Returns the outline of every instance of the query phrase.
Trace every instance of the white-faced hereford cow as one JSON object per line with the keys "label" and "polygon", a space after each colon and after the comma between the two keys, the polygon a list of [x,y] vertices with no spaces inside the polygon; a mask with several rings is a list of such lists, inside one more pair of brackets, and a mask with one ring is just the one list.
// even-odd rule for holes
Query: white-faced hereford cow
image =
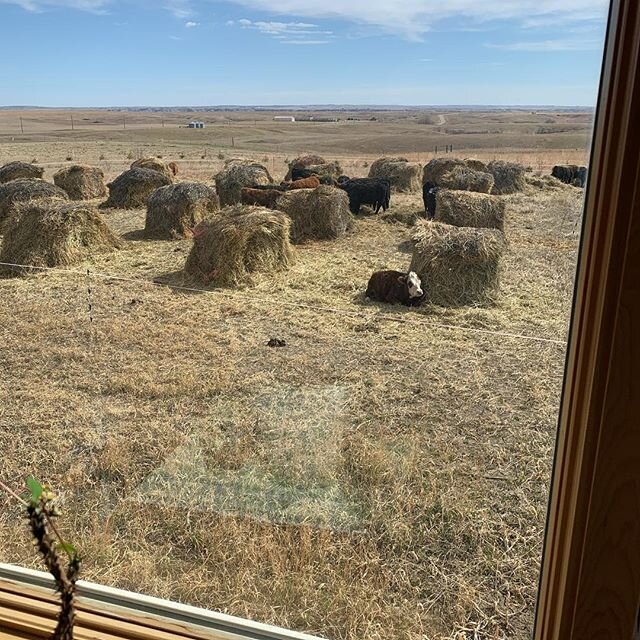
{"label": "white-faced hereford cow", "polygon": [[412,271],[405,273],[393,270],[381,270],[373,273],[369,281],[365,296],[369,299],[392,304],[400,303],[406,306],[417,306],[424,300],[425,294],[423,290],[421,281],[417,274]]}

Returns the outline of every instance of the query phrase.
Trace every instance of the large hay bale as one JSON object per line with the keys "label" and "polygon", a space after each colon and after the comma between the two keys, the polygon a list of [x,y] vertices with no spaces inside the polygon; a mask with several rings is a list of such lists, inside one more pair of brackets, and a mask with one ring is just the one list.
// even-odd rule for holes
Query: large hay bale
{"label": "large hay bale", "polygon": [[243,187],[252,187],[255,185],[263,185],[272,184],[273,180],[267,168],[258,163],[250,161],[233,159],[227,162],[224,169],[217,174],[214,178],[218,195],[220,199],[220,205],[223,207],[239,203],[241,199],[241,191]]}
{"label": "large hay bale", "polygon": [[496,229],[480,229],[465,227],[458,227],[431,221],[418,221],[413,234],[414,250],[410,269],[419,274],[426,292],[428,301],[441,306],[453,307],[470,305],[475,306],[491,305],[497,300],[499,288],[500,259],[506,246],[504,234]]}
{"label": "large hay bale", "polygon": [[465,165],[463,160],[455,158],[441,158],[435,158],[425,165],[423,169],[423,175],[422,184],[429,183],[435,186],[441,186],[440,183],[442,176],[457,167],[464,167]]}
{"label": "large hay bale", "polygon": [[334,162],[330,162],[308,165],[306,169],[321,177],[336,179],[343,174],[342,166],[335,160]]}
{"label": "large hay bale", "polygon": [[306,154],[293,159],[288,165],[288,169],[285,180],[290,181],[293,169],[303,169],[313,165],[321,165],[326,164],[326,160],[321,156],[313,154]]}
{"label": "large hay bale", "polygon": [[518,163],[502,161],[492,161],[487,165],[487,169],[494,177],[495,183],[493,189],[493,193],[499,195],[506,195],[525,190],[526,185],[525,172],[525,167]]}
{"label": "large hay bale", "polygon": [[172,181],[173,181],[174,174],[169,165],[160,159],[152,157],[148,157],[139,159],[133,162],[130,167],[132,169],[139,168],[148,169],[160,172]]}
{"label": "large hay bale", "polygon": [[496,196],[481,193],[440,189],[436,195],[436,210],[434,220],[447,224],[460,227],[491,228],[504,231],[504,222],[506,205],[504,201]]}
{"label": "large hay bale", "polygon": [[185,272],[206,283],[211,283],[221,286],[237,286],[251,283],[253,273],[268,273],[287,269],[292,261],[293,250],[289,240],[291,219],[283,213],[259,207],[238,205],[225,208],[216,216],[200,223],[194,231],[194,243],[185,265]]}
{"label": "large hay bale", "polygon": [[18,161],[14,161],[0,167],[0,184],[1,184],[18,179],[33,179],[42,178],[44,173],[44,169],[33,164]]}
{"label": "large hay bale", "polygon": [[487,172],[487,164],[477,159],[472,158],[468,158],[464,160],[465,166],[476,171],[483,172]]}
{"label": "large hay bale", "polygon": [[416,163],[410,163],[406,158],[396,157],[384,157],[378,159],[371,164],[369,171],[369,177],[376,177],[385,178],[389,180],[393,190],[401,192],[412,192],[421,190],[422,181],[421,183],[422,167]]}
{"label": "large hay bale", "polygon": [[173,239],[191,236],[191,230],[209,214],[219,211],[219,201],[215,189],[204,184],[187,182],[173,184],[159,188],[148,198],[144,234],[146,238],[167,239]]}
{"label": "large hay bale", "polygon": [[491,174],[474,170],[465,166],[456,166],[450,171],[444,174],[440,177],[439,186],[446,189],[477,192],[486,194],[490,193],[494,185],[494,179]]}
{"label": "large hay bale", "polygon": [[312,189],[303,189],[286,192],[277,200],[277,208],[287,214],[292,219],[291,238],[295,244],[310,239],[332,239],[343,235],[351,226],[353,222],[353,217],[349,209],[349,199],[347,193],[341,189],[325,185]]}
{"label": "large hay bale", "polygon": [[[0,262],[45,267],[68,266],[86,259],[95,254],[110,251],[121,246],[119,239],[113,234],[95,208],[87,204],[73,203],[54,198],[36,200],[18,204],[3,226],[4,235],[0,257]],[[20,269],[8,267],[2,272],[8,275],[18,275],[33,271],[27,267]]]}
{"label": "large hay bale", "polygon": [[83,165],[73,165],[63,168],[54,174],[54,183],[65,191],[71,200],[86,200],[103,197],[107,195],[107,190],[104,181],[104,173],[100,168]]}
{"label": "large hay bale", "polygon": [[69,200],[65,191],[50,183],[40,179],[16,179],[4,184],[0,185],[0,223],[9,215],[15,206],[19,203],[45,198],[58,198],[62,200]]}
{"label": "large hay bale", "polygon": [[107,208],[136,208],[146,206],[148,198],[156,189],[171,184],[171,180],[164,174],[154,170],[141,168],[135,168],[128,170],[121,174],[112,182],[107,185],[109,189],[109,198],[101,206]]}

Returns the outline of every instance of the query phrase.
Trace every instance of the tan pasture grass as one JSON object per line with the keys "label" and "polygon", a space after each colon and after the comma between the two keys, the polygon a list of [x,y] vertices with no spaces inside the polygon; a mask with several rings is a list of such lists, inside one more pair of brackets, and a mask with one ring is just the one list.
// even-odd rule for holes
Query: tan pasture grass
{"label": "tan pasture grass", "polygon": [[0,167],[0,184],[1,184],[18,179],[38,179],[43,177],[44,169],[33,164],[20,161],[13,161]]}
{"label": "tan pasture grass", "polygon": [[[0,323],[6,335],[0,384],[0,445],[4,476],[20,492],[20,479],[29,474],[48,480],[65,496],[60,527],[82,552],[84,579],[342,640],[424,639],[531,638],[564,356],[564,346],[504,337],[503,333],[564,339],[570,306],[578,237],[571,234],[580,211],[581,195],[569,186],[564,191],[540,189],[507,196],[510,251],[504,255],[500,303],[491,308],[425,306],[414,310],[373,308],[359,301],[373,268],[407,269],[406,228],[373,218],[354,220],[354,232],[330,242],[309,242],[297,248],[297,259],[286,274],[261,277],[250,291],[216,290],[199,295],[151,283],[181,269],[192,241],[127,240],[125,250],[95,257],[90,278],[94,322],[86,316],[87,275],[55,271],[32,278],[0,280]],[[0,510],[0,555],[4,561],[39,568],[18,506]],[[144,227],[144,210],[112,210],[104,218],[116,233],[126,235]],[[397,194],[390,209],[420,210],[420,196]],[[286,338],[286,349],[267,348],[269,337]],[[140,281],[95,277],[94,270]]]}
{"label": "tan pasture grass", "polygon": [[287,269],[294,258],[289,238],[291,223],[290,219],[282,213],[260,207],[238,205],[222,209],[220,214],[201,223],[194,231],[193,245],[184,267],[186,273],[204,282],[222,286],[237,286],[250,284],[254,273],[271,273]]}
{"label": "tan pasture grass", "polygon": [[457,166],[440,176],[438,186],[448,189],[482,193],[486,194],[490,193],[494,185],[494,177],[489,173],[474,170],[466,166]]}
{"label": "tan pasture grass", "polygon": [[422,168],[419,164],[409,162],[406,158],[400,157],[384,157],[378,159],[372,163],[369,169],[369,177],[374,177],[387,178],[390,182],[393,190],[401,192],[410,192],[419,191],[421,187]]}
{"label": "tan pasture grass", "polygon": [[297,243],[312,239],[333,239],[341,236],[352,226],[353,217],[349,209],[349,202],[346,191],[326,185],[322,185],[314,189],[301,189],[283,193],[277,200],[277,208],[282,211],[292,220],[291,231],[291,241]]}
{"label": "tan pasture grass", "polygon": [[[37,267],[61,267],[75,264],[98,253],[112,251],[122,244],[105,223],[102,217],[94,207],[84,204],[68,203],[58,198],[29,201],[19,204],[4,223],[3,228],[4,235],[0,255],[0,262]],[[33,272],[31,268],[3,267],[1,272],[6,275],[18,275]]]}
{"label": "tan pasture grass", "polygon": [[200,183],[190,183],[182,182],[162,187],[153,192],[147,202],[147,209],[144,232],[145,237],[160,239],[173,239],[190,236],[192,229],[208,215],[214,213],[219,210],[219,200],[214,188]]}
{"label": "tan pasture grass", "polygon": [[273,183],[273,179],[267,168],[260,163],[247,160],[235,159],[226,162],[224,168],[218,173],[214,177],[217,193],[222,207],[238,204],[241,199],[241,190],[245,187],[251,187],[255,185],[265,185]]}
{"label": "tan pasture grass", "polygon": [[434,219],[439,222],[460,227],[493,228],[504,232],[504,224],[506,205],[504,201],[496,196],[492,196],[484,193],[477,193],[465,191],[457,191],[445,189],[440,189],[436,196],[436,210]]}
{"label": "tan pasture grass", "polygon": [[161,173],[166,176],[169,180],[173,181],[173,173],[167,163],[160,159],[152,157],[146,157],[133,161],[130,166],[131,169],[140,168],[153,170]]}
{"label": "tan pasture grass", "polygon": [[134,208],[146,206],[148,198],[156,189],[171,184],[172,180],[162,173],[151,169],[135,168],[124,172],[107,185],[109,190],[109,196],[102,206],[106,208]]}
{"label": "tan pasture grass", "polygon": [[84,165],[72,165],[61,169],[53,175],[54,183],[65,191],[71,200],[89,200],[97,198],[101,198],[107,195],[107,189],[104,180],[104,173],[101,168]]}
{"label": "tan pasture grass", "polygon": [[459,227],[432,221],[422,221],[416,225],[413,235],[414,250],[410,268],[420,276],[427,293],[427,299],[432,303],[447,307],[468,306],[484,306],[493,304],[497,301],[499,290],[500,261],[506,246],[503,232],[495,229],[479,229],[468,227]]}
{"label": "tan pasture grass", "polygon": [[525,189],[526,185],[525,174],[525,168],[520,164],[514,162],[500,161],[496,161],[488,162],[487,169],[494,177],[495,183],[493,189],[493,193],[499,195],[511,194]]}
{"label": "tan pasture grass", "polygon": [[7,183],[0,185],[0,223],[10,215],[14,207],[19,203],[25,202],[42,198],[58,198],[64,200],[68,200],[67,193],[55,185],[40,179],[24,179],[13,180]]}

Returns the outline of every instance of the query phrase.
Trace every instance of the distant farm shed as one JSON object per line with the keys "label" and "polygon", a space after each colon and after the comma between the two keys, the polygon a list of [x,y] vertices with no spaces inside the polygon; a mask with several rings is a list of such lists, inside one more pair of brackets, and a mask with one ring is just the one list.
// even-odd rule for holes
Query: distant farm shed
{"label": "distant farm shed", "polygon": [[204,129],[206,124],[202,121],[192,121],[187,124],[188,128],[195,129]]}
{"label": "distant farm shed", "polygon": [[273,120],[275,121],[286,122],[295,122],[296,120],[294,116],[274,116]]}

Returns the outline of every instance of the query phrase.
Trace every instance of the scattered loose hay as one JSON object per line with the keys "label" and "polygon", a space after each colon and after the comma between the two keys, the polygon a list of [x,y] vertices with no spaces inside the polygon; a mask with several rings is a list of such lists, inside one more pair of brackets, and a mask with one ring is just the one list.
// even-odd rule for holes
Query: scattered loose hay
{"label": "scattered loose hay", "polygon": [[567,188],[567,185],[555,177],[546,174],[540,175],[535,174],[533,175],[527,175],[525,178],[527,184],[531,187],[538,189],[561,190]]}
{"label": "scattered loose hay", "polygon": [[171,184],[172,180],[162,173],[154,170],[141,168],[135,168],[128,170],[121,174],[112,182],[107,185],[109,189],[109,197],[102,207],[107,208],[136,208],[146,206],[148,198],[156,189]]}
{"label": "scattered loose hay", "polygon": [[299,169],[306,168],[312,165],[322,165],[328,162],[321,156],[313,154],[307,154],[293,159],[288,166],[289,167],[285,178],[288,181],[292,179],[292,173],[293,169]]}
{"label": "scattered loose hay", "polygon": [[415,244],[411,267],[421,278],[426,289],[428,301],[445,307],[472,306],[485,306],[494,304],[499,294],[499,275],[500,259],[506,247],[504,235],[501,231],[494,229],[478,229],[466,227],[458,227],[430,221],[419,221],[412,236]]}
{"label": "scattered loose hay", "polygon": [[239,203],[241,199],[241,191],[243,187],[252,187],[255,185],[263,185],[272,184],[273,180],[267,168],[258,163],[250,161],[233,159],[226,162],[224,169],[214,176],[216,188],[220,201],[220,205],[223,207]]}
{"label": "scattered loose hay", "polygon": [[487,170],[493,175],[495,182],[493,189],[493,193],[499,195],[505,195],[524,190],[526,186],[525,171],[525,167],[518,163],[502,161],[492,161],[487,166]]}
{"label": "scattered loose hay", "polygon": [[152,157],[139,159],[133,162],[130,167],[131,169],[140,168],[153,170],[161,173],[172,181],[174,174],[169,165],[162,160]]}
{"label": "scattered loose hay", "polygon": [[144,233],[145,237],[159,239],[173,239],[191,236],[191,231],[193,227],[206,218],[208,214],[214,213],[219,210],[219,201],[215,189],[204,184],[184,182],[162,187],[153,192],[148,199]]}
{"label": "scattered loose hay", "polygon": [[430,183],[436,186],[441,186],[440,184],[442,176],[448,173],[457,167],[464,167],[465,163],[463,160],[455,158],[434,158],[424,166],[422,184]]}
{"label": "scattered loose hay", "polygon": [[353,217],[349,209],[349,199],[347,193],[341,189],[324,185],[313,189],[301,189],[283,193],[277,202],[277,208],[287,214],[292,221],[291,234],[291,240],[295,243],[302,242],[309,239],[333,239],[341,236],[352,226]]}
{"label": "scattered loose hay", "polygon": [[412,192],[420,190],[422,184],[421,179],[422,169],[420,165],[416,163],[410,163],[406,158],[398,157],[383,157],[373,162],[369,170],[369,177],[375,177],[386,178],[390,181],[392,189],[401,192]]}
{"label": "scattered loose hay", "polygon": [[485,194],[490,193],[494,185],[494,178],[492,174],[478,171],[465,166],[456,166],[450,171],[444,174],[440,177],[439,186],[447,189],[478,192]]}
{"label": "scattered loose hay", "polygon": [[0,223],[9,216],[15,206],[19,203],[45,198],[57,198],[67,201],[68,197],[65,191],[50,183],[40,179],[17,179],[4,184],[0,185]]}
{"label": "scattered loose hay", "polygon": [[423,212],[417,212],[414,210],[394,209],[381,214],[380,219],[389,224],[397,224],[395,223],[403,224],[407,226],[413,226],[420,218],[424,217]]}
{"label": "scattered loose hay", "polygon": [[1,184],[18,179],[33,179],[42,178],[44,173],[44,169],[33,164],[18,161],[14,161],[0,167],[0,184]]}
{"label": "scattered loose hay", "polygon": [[289,240],[291,221],[285,214],[264,208],[240,205],[224,208],[218,216],[200,223],[194,231],[194,243],[184,267],[185,272],[206,283],[211,283],[221,286],[238,286],[251,283],[253,273],[270,273],[287,269],[293,258],[293,250]]}
{"label": "scattered loose hay", "polygon": [[[94,254],[111,251],[121,246],[121,242],[111,231],[95,208],[87,204],[71,203],[54,198],[25,202],[18,204],[3,226],[4,236],[0,258],[0,262],[28,265],[41,268],[72,265],[90,257]],[[19,275],[31,272],[30,268],[6,267],[1,273],[8,275]]]}
{"label": "scattered loose hay", "polygon": [[100,168],[83,165],[75,165],[63,168],[54,174],[53,179],[55,184],[64,190],[72,200],[87,200],[103,197],[107,195],[107,190],[104,181],[104,173]]}
{"label": "scattered loose hay", "polygon": [[434,219],[439,222],[454,226],[498,229],[504,232],[504,222],[506,206],[504,200],[488,194],[440,189],[436,196],[436,211]]}

